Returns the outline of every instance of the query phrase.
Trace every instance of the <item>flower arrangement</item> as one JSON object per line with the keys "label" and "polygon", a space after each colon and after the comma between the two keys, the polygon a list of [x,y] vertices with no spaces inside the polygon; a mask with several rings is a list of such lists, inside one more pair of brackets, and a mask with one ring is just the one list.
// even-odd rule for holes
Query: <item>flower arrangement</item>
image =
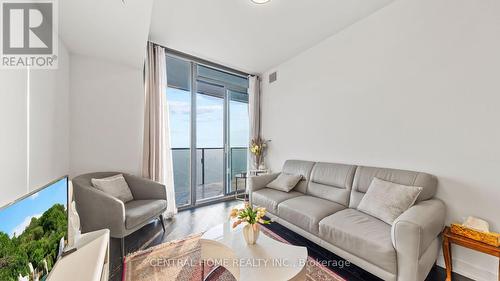
{"label": "flower arrangement", "polygon": [[246,241],[249,245],[255,244],[260,232],[260,224],[270,224],[270,220],[264,220],[263,218],[266,213],[266,209],[258,207],[259,208],[254,208],[247,202],[245,202],[244,208],[238,209],[233,209],[230,214],[230,218],[237,220],[233,222],[232,227],[234,228],[243,223],[247,223],[243,230],[243,234]]}
{"label": "flower arrangement", "polygon": [[254,156],[255,158],[255,168],[258,170],[263,161],[263,157],[266,149],[267,149],[267,143],[270,141],[265,140],[260,137],[251,140],[250,151]]}
{"label": "flower arrangement", "polygon": [[265,224],[270,224],[270,220],[264,220],[263,218],[266,213],[266,209],[260,207],[254,208],[247,202],[245,202],[244,208],[238,209],[232,209],[230,216],[233,219],[237,219],[232,226],[234,228],[240,224],[245,222],[253,226],[258,223]]}

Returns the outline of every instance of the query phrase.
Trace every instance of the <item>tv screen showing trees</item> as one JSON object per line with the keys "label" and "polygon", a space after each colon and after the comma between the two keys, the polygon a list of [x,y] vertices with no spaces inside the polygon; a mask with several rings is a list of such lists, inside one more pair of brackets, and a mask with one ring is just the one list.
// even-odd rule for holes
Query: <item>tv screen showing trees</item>
{"label": "tv screen showing trees", "polygon": [[7,206],[0,209],[0,280],[5,281],[44,281],[62,252],[67,238],[67,224],[68,220],[67,213],[68,182],[67,178],[62,178],[30,195],[26,196]]}

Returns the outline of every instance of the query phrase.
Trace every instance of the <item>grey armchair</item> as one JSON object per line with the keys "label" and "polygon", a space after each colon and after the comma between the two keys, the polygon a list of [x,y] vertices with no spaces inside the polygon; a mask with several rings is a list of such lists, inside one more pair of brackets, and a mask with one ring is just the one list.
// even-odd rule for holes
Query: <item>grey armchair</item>
{"label": "grey armchair", "polygon": [[72,179],[75,200],[77,209],[81,222],[82,232],[88,232],[106,228],[110,230],[111,237],[121,239],[121,248],[122,258],[125,254],[125,249],[124,238],[147,224],[153,219],[159,218],[165,232],[165,228],[162,214],[167,209],[166,190],[165,186],[156,182],[133,175],[122,173],[131,190],[134,200],[125,203],[93,187],[91,183],[91,178],[104,178],[119,174],[119,172],[99,172],[81,175]]}

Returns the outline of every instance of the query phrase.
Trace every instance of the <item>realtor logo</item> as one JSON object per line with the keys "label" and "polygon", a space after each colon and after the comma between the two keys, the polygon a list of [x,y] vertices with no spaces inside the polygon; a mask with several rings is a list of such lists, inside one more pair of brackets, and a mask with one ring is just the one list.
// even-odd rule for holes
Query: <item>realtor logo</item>
{"label": "realtor logo", "polygon": [[52,69],[57,68],[57,43],[58,43],[56,30],[57,16],[56,4],[55,0],[45,1],[0,0],[2,20],[1,32],[2,36],[0,59],[0,66],[3,68],[23,68]]}

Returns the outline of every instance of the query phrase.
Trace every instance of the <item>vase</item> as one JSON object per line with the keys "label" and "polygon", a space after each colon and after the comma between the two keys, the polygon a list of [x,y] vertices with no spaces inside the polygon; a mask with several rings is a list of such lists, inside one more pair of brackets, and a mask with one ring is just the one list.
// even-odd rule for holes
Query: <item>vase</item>
{"label": "vase", "polygon": [[261,164],[261,157],[256,155],[255,156],[254,167],[254,169],[259,169],[259,167]]}
{"label": "vase", "polygon": [[259,236],[260,232],[260,226],[259,224],[255,224],[251,225],[252,224],[248,224],[244,226],[243,231],[243,235],[245,240],[248,245],[254,245],[256,242]]}

